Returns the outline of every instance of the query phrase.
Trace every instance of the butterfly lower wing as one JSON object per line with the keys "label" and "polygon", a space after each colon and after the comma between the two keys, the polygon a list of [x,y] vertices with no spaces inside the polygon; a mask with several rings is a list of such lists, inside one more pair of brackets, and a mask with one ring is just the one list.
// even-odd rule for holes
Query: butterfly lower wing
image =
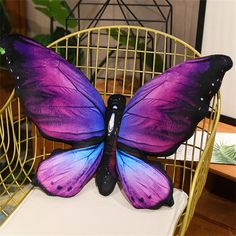
{"label": "butterfly lower wing", "polygon": [[161,168],[122,151],[118,149],[116,153],[117,157],[117,170],[119,177],[121,183],[125,194],[132,205],[136,208],[156,209],[160,207],[165,204],[171,206],[174,204],[172,196],[173,190],[172,184],[169,178]]}
{"label": "butterfly lower wing", "polygon": [[199,121],[207,114],[210,101],[219,89],[225,72],[232,67],[232,62],[229,57],[221,55],[215,55],[211,56],[187,61],[168,70],[161,75],[148,82],[138,90],[134,97],[129,102],[124,112],[118,135],[118,147],[123,150],[142,151],[146,153],[153,154],[158,156],[167,155],[174,153],[181,143],[191,137]]}
{"label": "butterfly lower wing", "polygon": [[79,192],[88,181],[89,181],[96,171],[102,157],[104,144],[102,143],[100,144],[91,146],[84,148],[59,151],[52,153],[50,157],[40,163],[36,174],[36,178],[35,183],[38,185],[47,193],[54,196],[69,197],[73,196]]}
{"label": "butterfly lower wing", "polygon": [[99,94],[80,70],[70,64],[59,55],[51,50],[28,38],[20,35],[8,35],[0,41],[0,46],[4,48],[8,66],[10,71],[15,78],[16,84],[16,93],[20,98],[24,105],[26,113],[31,120],[37,125],[43,136],[57,141],[61,141],[72,144],[84,141],[92,145],[102,140],[105,133],[105,126],[104,122],[105,110],[104,102]]}

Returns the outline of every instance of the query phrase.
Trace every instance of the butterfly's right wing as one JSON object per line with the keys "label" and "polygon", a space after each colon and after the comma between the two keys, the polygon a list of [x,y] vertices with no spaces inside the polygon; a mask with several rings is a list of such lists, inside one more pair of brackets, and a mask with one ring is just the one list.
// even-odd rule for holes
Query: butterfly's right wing
{"label": "butterfly's right wing", "polygon": [[118,149],[116,153],[117,163],[117,170],[122,187],[125,194],[130,202],[135,208],[156,209],[160,207],[165,204],[171,207],[174,203],[172,196],[173,192],[173,186],[171,181],[162,168],[163,167],[158,166],[157,162],[153,162],[141,159],[133,155]]}
{"label": "butterfly's right wing", "polygon": [[149,155],[163,156],[173,154],[181,143],[191,137],[199,121],[207,114],[209,105],[211,99],[219,89],[225,72],[232,67],[232,61],[229,57],[221,55],[214,55],[208,57],[200,58],[182,63],[168,70],[161,75],[155,78],[141,87],[130,101],[125,109],[118,134],[117,171],[125,193],[128,198],[133,205],[138,208],[157,208],[164,204],[171,205],[172,185],[170,180],[166,173],[159,167],[145,159],[139,158],[142,155]]}
{"label": "butterfly's right wing", "polygon": [[169,69],[159,76],[148,82],[140,88],[134,96],[129,102],[124,112],[122,119],[118,136],[118,146],[123,150],[139,151],[158,156],[163,156],[170,155],[175,152],[178,147],[186,140],[191,137],[198,123],[207,115],[210,101],[219,89],[225,72],[232,67],[232,61],[228,56],[220,55],[213,55],[207,57],[199,58],[187,61]]}

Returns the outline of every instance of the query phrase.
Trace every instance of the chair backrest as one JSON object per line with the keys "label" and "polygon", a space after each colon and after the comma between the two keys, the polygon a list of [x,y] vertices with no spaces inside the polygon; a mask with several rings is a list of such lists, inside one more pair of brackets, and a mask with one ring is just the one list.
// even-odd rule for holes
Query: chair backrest
{"label": "chair backrest", "polygon": [[[139,87],[156,75],[160,74],[168,68],[186,60],[201,56],[196,50],[186,43],[175,37],[156,30],[134,26],[107,26],[84,30],[68,35],[54,42],[49,46],[83,71],[106,101],[109,96],[115,93],[123,94],[128,99],[132,97]],[[14,90],[7,102],[0,111],[0,159],[2,166],[0,170],[0,219],[6,219],[19,204],[31,189],[32,174],[36,169],[39,161],[48,157],[54,148],[66,148],[65,144],[58,143],[44,139],[39,133],[37,129],[24,114],[20,101],[14,95]],[[182,144],[175,154],[170,157],[154,158],[162,162],[167,172],[173,181],[175,187],[183,189],[189,194],[189,200],[187,208],[180,219],[177,229],[181,229],[180,234],[183,235],[187,228],[205,183],[209,165],[217,122],[219,118],[219,93],[212,100],[209,109],[209,119],[205,119],[199,123],[192,138]]]}

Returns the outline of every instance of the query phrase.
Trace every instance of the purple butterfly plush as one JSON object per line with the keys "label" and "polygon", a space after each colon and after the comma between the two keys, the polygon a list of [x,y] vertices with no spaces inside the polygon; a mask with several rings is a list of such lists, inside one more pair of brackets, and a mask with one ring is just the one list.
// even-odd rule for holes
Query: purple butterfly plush
{"label": "purple butterfly plush", "polygon": [[164,204],[173,206],[173,187],[171,181],[160,165],[147,159],[147,155],[164,156],[174,153],[181,143],[191,137],[199,121],[207,114],[210,101],[219,89],[225,72],[232,67],[232,61],[228,56],[216,55],[190,60],[173,67],[142,86],[127,104],[123,95],[114,95],[110,97],[106,108],[100,95],[81,71],[69,63],[56,53],[28,38],[18,35],[10,35],[1,40],[0,45],[4,50],[4,55],[11,71],[16,81],[16,92],[23,103],[27,115],[36,125],[43,136],[49,139],[69,144],[73,147],[68,150],[54,151],[49,158],[40,163],[36,175],[37,183],[47,194],[64,197],[71,197],[78,193],[96,172],[96,181],[99,191],[102,195],[109,195],[113,190],[118,178],[125,194],[132,205],[137,208],[157,209]]}

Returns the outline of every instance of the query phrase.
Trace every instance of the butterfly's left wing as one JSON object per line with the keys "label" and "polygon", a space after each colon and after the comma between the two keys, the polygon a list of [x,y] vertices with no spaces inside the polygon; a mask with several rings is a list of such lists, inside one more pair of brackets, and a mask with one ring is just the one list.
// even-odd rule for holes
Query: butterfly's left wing
{"label": "butterfly's left wing", "polygon": [[103,140],[105,133],[105,106],[102,98],[83,73],[74,66],[69,63],[59,55],[51,50],[28,38],[21,35],[12,34],[4,37],[0,42],[0,47],[3,47],[8,66],[16,81],[16,92],[23,104],[27,115],[38,128],[42,135],[46,138],[67,143],[74,147],[70,150],[66,150],[59,152],[53,152],[49,158],[41,162],[36,174],[38,184],[49,194],[65,197],[72,196],[79,192],[95,172],[101,159],[103,148]]}
{"label": "butterfly's left wing", "polygon": [[232,67],[232,61],[228,56],[216,55],[188,61],[173,67],[144,85],[129,102],[124,112],[118,136],[117,167],[117,171],[125,193],[131,203],[138,208],[157,208],[164,204],[171,205],[172,185],[170,179],[160,167],[137,157],[144,155],[153,155],[160,156],[172,154],[179,146],[184,141],[191,137],[199,121],[207,114],[209,105],[211,99],[219,89],[225,72]]}

